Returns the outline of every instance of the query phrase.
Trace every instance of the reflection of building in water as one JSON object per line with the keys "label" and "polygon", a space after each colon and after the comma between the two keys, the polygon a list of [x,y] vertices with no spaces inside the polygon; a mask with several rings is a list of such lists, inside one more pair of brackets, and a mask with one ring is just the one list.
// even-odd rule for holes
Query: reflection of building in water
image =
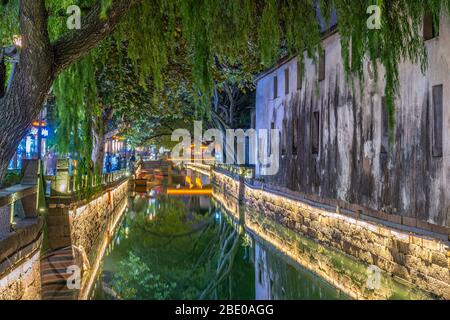
{"label": "reflection of building in water", "polygon": [[200,196],[199,199],[199,205],[200,209],[205,210],[206,210],[210,211],[211,207],[211,202],[209,197],[204,196]]}
{"label": "reflection of building in water", "polygon": [[267,300],[271,299],[270,285],[271,279],[270,274],[268,274],[267,265],[267,252],[261,247],[259,243],[255,243],[255,282],[256,300]]}
{"label": "reflection of building in water", "polygon": [[256,300],[272,300],[295,299],[311,300],[314,299],[346,299],[345,295],[340,293],[330,285],[312,273],[291,261],[286,257],[266,247],[255,239],[254,244],[255,288],[256,296]]}
{"label": "reflection of building in water", "polygon": [[158,201],[154,198],[149,198],[148,201],[148,205],[146,213],[148,216],[149,220],[154,220],[156,216],[157,210],[159,208]]}
{"label": "reflection of building in water", "polygon": [[201,186],[208,186],[211,184],[210,179],[210,178],[208,175],[200,173],[200,172],[189,169],[187,169],[186,171],[186,175],[188,178],[189,176],[191,181],[195,182],[195,184],[201,184]]}
{"label": "reflection of building in water", "polygon": [[181,198],[180,197],[185,204],[187,209],[190,211],[196,212],[200,214],[207,214],[211,212],[212,208],[211,204],[210,197],[206,196],[186,196]]}

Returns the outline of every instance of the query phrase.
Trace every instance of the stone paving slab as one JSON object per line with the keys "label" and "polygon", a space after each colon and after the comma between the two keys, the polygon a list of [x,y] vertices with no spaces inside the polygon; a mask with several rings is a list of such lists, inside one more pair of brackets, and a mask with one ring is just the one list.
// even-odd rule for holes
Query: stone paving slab
{"label": "stone paving slab", "polygon": [[68,270],[68,267],[75,265],[75,257],[71,246],[63,249],[56,250],[42,257],[41,262],[41,274],[42,296],[42,300],[76,300],[79,294],[79,290],[73,289],[69,289],[67,282],[72,275]]}

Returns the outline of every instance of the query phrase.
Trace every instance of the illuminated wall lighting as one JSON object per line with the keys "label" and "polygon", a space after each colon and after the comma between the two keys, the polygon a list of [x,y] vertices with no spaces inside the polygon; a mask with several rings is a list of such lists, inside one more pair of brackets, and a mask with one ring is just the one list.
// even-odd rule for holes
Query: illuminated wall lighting
{"label": "illuminated wall lighting", "polygon": [[22,36],[20,35],[14,35],[13,38],[13,42],[15,46],[21,48],[22,46]]}

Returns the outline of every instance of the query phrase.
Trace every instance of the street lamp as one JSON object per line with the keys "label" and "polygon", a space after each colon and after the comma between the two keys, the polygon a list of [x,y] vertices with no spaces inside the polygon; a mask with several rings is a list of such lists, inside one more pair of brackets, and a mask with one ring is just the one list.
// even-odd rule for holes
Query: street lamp
{"label": "street lamp", "polygon": [[11,87],[15,72],[17,64],[19,63],[19,51],[18,49],[22,47],[22,37],[19,35],[14,35],[13,38],[13,45],[12,45],[8,47],[0,48],[0,58],[4,59],[4,57],[8,58],[8,62],[12,63],[12,68],[8,82],[7,90],[9,91]]}
{"label": "street lamp", "polygon": [[16,47],[21,48],[22,46],[22,36],[20,35],[14,35],[13,38],[13,42]]}

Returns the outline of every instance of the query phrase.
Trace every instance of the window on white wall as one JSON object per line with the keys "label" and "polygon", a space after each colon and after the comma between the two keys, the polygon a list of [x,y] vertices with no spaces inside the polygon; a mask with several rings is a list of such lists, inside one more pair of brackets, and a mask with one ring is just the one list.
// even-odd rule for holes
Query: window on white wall
{"label": "window on white wall", "polygon": [[381,109],[381,113],[382,111],[381,118],[382,121],[381,126],[381,152],[382,154],[386,154],[389,152],[390,132],[388,121],[388,114],[386,102],[386,98],[384,97],[382,98]]}
{"label": "window on white wall", "polygon": [[269,141],[268,146],[267,155],[270,155],[271,153],[273,140],[272,142],[272,130],[276,129],[275,128],[275,123],[273,122],[271,122],[271,128],[270,126],[271,131],[269,133]]}
{"label": "window on white wall", "polygon": [[298,149],[298,121],[297,116],[294,116],[293,119],[293,126],[292,133],[293,131],[292,140],[292,153],[293,155],[297,155]]}
{"label": "window on white wall", "polygon": [[285,93],[287,96],[290,92],[290,83],[289,68],[286,68],[284,72],[285,78]]}
{"label": "window on white wall", "polygon": [[282,137],[282,154],[284,157],[287,153],[287,118],[283,119]]}
{"label": "window on white wall", "polygon": [[424,15],[423,24],[423,37],[425,41],[432,39],[439,36],[439,21],[438,17],[433,16],[432,12],[428,12]]}
{"label": "window on white wall", "polygon": [[263,285],[264,283],[264,279],[263,274],[264,270],[263,265],[261,261],[259,261],[258,266],[258,281],[260,285]]}
{"label": "window on white wall", "polygon": [[325,76],[326,74],[325,70],[326,62],[326,53],[324,49],[319,55],[319,59],[318,76],[318,81],[322,81],[325,80]]}
{"label": "window on white wall", "polygon": [[320,146],[320,113],[318,112],[313,112],[312,119],[311,131],[312,141],[312,154],[319,154]]}
{"label": "window on white wall", "polygon": [[273,82],[273,97],[274,99],[278,98],[278,78],[279,77],[275,76]]}
{"label": "window on white wall", "polygon": [[432,149],[433,157],[443,157],[443,85],[438,85],[433,87],[432,91],[433,97],[433,138]]}
{"label": "window on white wall", "polygon": [[299,60],[299,62],[297,62],[297,90],[301,90],[302,88],[302,64]]}

